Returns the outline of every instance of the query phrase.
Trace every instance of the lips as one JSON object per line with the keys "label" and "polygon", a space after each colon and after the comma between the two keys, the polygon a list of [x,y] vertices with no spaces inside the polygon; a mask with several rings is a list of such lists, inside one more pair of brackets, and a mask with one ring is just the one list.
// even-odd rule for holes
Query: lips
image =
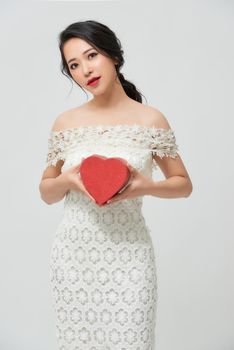
{"label": "lips", "polygon": [[89,80],[87,84],[88,85],[93,82],[100,78],[100,76],[98,77],[94,77]]}

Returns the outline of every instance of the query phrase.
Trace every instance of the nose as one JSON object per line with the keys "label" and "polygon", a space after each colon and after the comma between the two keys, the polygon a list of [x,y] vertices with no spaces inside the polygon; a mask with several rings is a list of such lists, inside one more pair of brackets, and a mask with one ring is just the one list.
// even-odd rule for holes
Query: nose
{"label": "nose", "polygon": [[86,66],[84,63],[83,67],[83,71],[84,75],[86,78],[92,73],[92,69],[91,68],[88,64]]}

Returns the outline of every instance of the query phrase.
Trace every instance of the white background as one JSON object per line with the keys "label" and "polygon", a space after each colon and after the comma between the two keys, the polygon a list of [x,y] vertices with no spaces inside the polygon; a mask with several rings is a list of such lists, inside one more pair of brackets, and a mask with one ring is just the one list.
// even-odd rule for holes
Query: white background
{"label": "white background", "polygon": [[[54,318],[49,277],[49,256],[55,230],[62,216],[63,202],[49,206],[40,199],[39,184],[44,169],[47,149],[47,138],[54,119],[63,111],[79,105],[87,101],[85,93],[75,84],[72,90],[70,81],[60,73],[60,56],[57,41],[58,34],[68,25],[76,21],[92,19],[102,22],[110,27],[120,39],[124,50],[125,64],[122,71],[127,79],[133,81],[146,98],[149,105],[154,106],[164,113],[175,132],[181,155],[193,183],[193,192],[189,198],[163,199],[150,196],[144,198],[143,212],[150,228],[155,250],[157,263],[159,300],[156,329],[156,350],[234,350],[234,312],[233,297],[234,293],[233,222],[233,152],[234,148],[233,113],[234,52],[233,47],[234,21],[234,6],[232,1],[161,0],[157,1],[57,2],[0,2],[1,76],[1,200],[2,204],[0,254],[1,287],[0,292],[0,350],[57,350],[54,329]],[[163,178],[159,170],[155,177]]]}

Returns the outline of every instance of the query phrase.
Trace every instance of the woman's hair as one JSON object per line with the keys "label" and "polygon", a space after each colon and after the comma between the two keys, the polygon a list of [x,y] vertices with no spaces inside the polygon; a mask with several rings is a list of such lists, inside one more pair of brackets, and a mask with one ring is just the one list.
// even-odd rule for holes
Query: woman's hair
{"label": "woman's hair", "polygon": [[[74,38],[79,38],[86,41],[92,46],[99,52],[104,55],[119,62],[115,65],[117,74],[120,81],[126,94],[132,99],[142,103],[142,96],[143,96],[133,83],[125,79],[122,73],[120,73],[120,69],[124,63],[123,52],[120,40],[116,36],[114,32],[105,25],[96,21],[92,20],[83,21],[74,23],[70,25],[62,31],[59,35],[59,47],[61,55],[61,72],[70,79],[72,76],[70,73],[68,65],[67,65],[63,51],[63,46],[69,39]],[[81,88],[84,91],[80,85],[78,84]]]}

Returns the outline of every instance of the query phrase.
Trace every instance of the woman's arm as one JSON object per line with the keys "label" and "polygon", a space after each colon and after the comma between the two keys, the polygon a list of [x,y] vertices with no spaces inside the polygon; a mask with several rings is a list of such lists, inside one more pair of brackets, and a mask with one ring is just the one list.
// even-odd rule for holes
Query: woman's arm
{"label": "woman's arm", "polygon": [[[58,154],[58,159],[57,164],[52,166],[49,158],[49,166],[45,170],[42,176],[41,183],[40,181],[39,189],[41,196],[42,200],[48,204],[52,204],[57,202],[63,199],[66,194],[69,190],[70,184],[67,177],[63,175],[61,171],[62,165],[63,167],[64,162],[60,157],[60,149],[57,149],[57,143],[54,145],[51,138],[51,143],[48,152],[51,152],[53,155]],[[67,120],[69,120],[69,111],[65,111],[58,115],[53,124],[51,131],[59,131],[67,128]],[[63,139],[59,139],[59,140],[63,146]]]}
{"label": "woman's arm", "polygon": [[[148,188],[149,195],[151,195],[163,198],[169,198],[188,197],[192,193],[193,187],[191,180],[179,153],[176,154],[176,157],[170,157],[170,151],[167,155],[161,158],[159,155],[155,154],[154,153],[153,158],[163,173],[166,179],[161,181],[152,181]],[[171,128],[166,118],[161,112],[154,108],[151,109],[152,113],[153,123],[155,127],[165,129],[167,130]]]}
{"label": "woman's arm", "polygon": [[44,172],[39,188],[41,194],[41,198],[48,204],[52,204],[57,202],[64,198],[68,191],[72,190],[75,191],[80,192],[84,194],[88,197],[94,202],[95,202],[94,198],[92,197],[86,189],[79,175],[79,171],[81,163],[76,164],[61,172],[61,167],[63,163],[63,160],[59,160],[55,166],[49,166]]}
{"label": "woman's arm", "polygon": [[[148,188],[148,194],[154,196],[162,198],[170,198],[189,197],[193,190],[193,186],[187,171],[183,171],[183,165],[180,169],[180,172],[175,170],[178,169],[178,163],[170,166],[168,166],[169,161],[168,159],[164,162],[164,166],[161,165],[160,167],[166,177],[166,180],[156,181],[152,180]],[[170,167],[170,175],[168,175],[168,170]],[[166,165],[167,171],[164,170]]]}
{"label": "woman's arm", "polygon": [[61,167],[63,163],[62,161],[59,161],[56,166],[57,167],[52,166],[48,167],[44,172],[39,186],[39,190],[41,195],[42,200],[48,204],[52,204],[57,202],[63,199],[69,189],[69,184],[66,177],[64,177],[64,175],[61,171]]}
{"label": "woman's arm", "polygon": [[42,200],[48,204],[52,204],[57,202],[63,199],[66,194],[69,190],[69,189],[66,183],[63,179],[62,174],[55,178],[49,178],[42,180],[39,186],[39,188]]}

